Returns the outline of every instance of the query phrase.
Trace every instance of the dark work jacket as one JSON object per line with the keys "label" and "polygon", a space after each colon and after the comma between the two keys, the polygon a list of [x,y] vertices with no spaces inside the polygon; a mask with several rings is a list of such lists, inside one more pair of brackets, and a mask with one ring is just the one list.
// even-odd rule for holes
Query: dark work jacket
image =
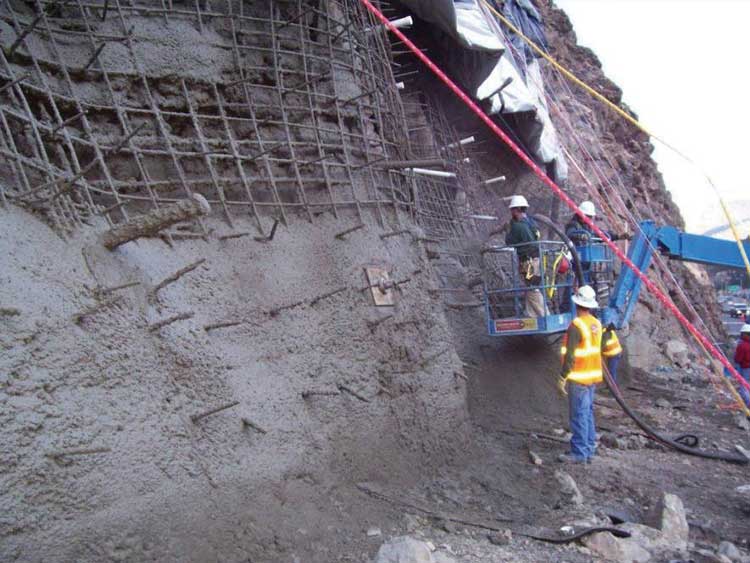
{"label": "dark work jacket", "polygon": [[[538,241],[540,237],[539,231],[534,221],[530,217],[525,217],[520,220],[511,219],[509,232],[506,235],[505,241],[507,245],[514,245]],[[516,247],[519,260],[523,261],[539,256],[539,249],[537,245],[530,244]]]}
{"label": "dark work jacket", "polygon": [[[565,226],[566,234],[576,246],[584,245],[588,243],[592,237],[597,239],[598,237],[587,224],[586,224],[576,215],[574,215]],[[602,230],[609,240],[615,241],[620,239],[621,237],[613,234],[606,230]]]}

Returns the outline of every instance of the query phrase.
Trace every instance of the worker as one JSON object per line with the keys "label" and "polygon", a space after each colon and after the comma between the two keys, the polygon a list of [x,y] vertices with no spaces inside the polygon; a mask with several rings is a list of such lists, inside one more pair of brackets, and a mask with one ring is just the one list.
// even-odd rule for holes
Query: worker
{"label": "worker", "polygon": [[[572,217],[565,226],[566,234],[576,246],[587,244],[592,238],[597,236],[588,224],[576,213]],[[580,212],[592,221],[596,221],[596,208],[593,202],[589,201],[583,201],[578,208]],[[607,230],[603,232],[610,240],[614,241],[626,239],[631,237],[625,234],[621,235],[609,233]]]}
{"label": "worker", "polygon": [[620,359],[623,351],[617,335],[615,331],[614,323],[610,323],[604,330],[602,337],[602,356],[606,364],[607,369],[614,383],[617,384],[617,371]]}
{"label": "worker", "polygon": [[[521,275],[528,286],[539,286],[541,281],[539,246],[536,242],[541,238],[539,230],[532,218],[527,215],[529,205],[524,195],[513,195],[510,202],[511,221],[505,240],[506,244],[515,247],[518,257]],[[525,296],[525,314],[529,317],[538,317],[546,315],[546,306],[541,292],[538,288],[527,290]]]}
{"label": "worker", "polygon": [[[735,367],[740,374],[746,381],[750,382],[750,324],[744,324],[740,331],[740,340],[737,345],[734,356],[734,361]],[[750,393],[744,385],[740,385],[739,392],[746,405],[750,407]]]}
{"label": "worker", "polygon": [[[590,226],[588,226],[578,214],[574,214],[565,226],[566,234],[576,246],[588,243],[590,238],[595,236]],[[579,207],[579,211],[584,215],[593,221],[596,216],[596,212],[595,205],[590,201],[583,201]]]}
{"label": "worker", "polygon": [[570,442],[570,452],[559,457],[559,461],[571,463],[590,463],[596,448],[596,434],[593,408],[596,384],[602,382],[602,324],[590,311],[598,307],[594,289],[587,285],[580,287],[572,299],[577,306],[577,315],[569,326],[563,340],[561,351],[563,360],[561,374],[558,380],[558,389],[569,398],[569,419],[572,436]]}

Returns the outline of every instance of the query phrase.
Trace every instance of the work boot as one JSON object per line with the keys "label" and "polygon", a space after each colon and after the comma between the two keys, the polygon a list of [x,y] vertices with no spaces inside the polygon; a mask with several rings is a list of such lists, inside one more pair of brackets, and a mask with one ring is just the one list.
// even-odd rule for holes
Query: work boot
{"label": "work boot", "polygon": [[580,464],[585,464],[587,459],[580,457],[567,453],[565,454],[560,454],[557,459],[559,463]]}

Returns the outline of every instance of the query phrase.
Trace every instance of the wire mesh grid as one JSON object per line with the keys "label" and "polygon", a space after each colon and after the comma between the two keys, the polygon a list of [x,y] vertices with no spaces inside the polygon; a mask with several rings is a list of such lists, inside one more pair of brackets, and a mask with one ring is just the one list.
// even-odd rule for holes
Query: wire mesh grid
{"label": "wire mesh grid", "polygon": [[370,208],[383,223],[386,211],[411,206],[406,179],[375,164],[404,157],[405,119],[390,64],[390,47],[384,30],[353,0],[182,1],[84,0],[26,2],[11,0],[0,7],[3,47],[0,64],[0,155],[7,164],[0,173],[0,197],[43,211],[61,232],[71,231],[96,214],[113,223],[127,221],[129,214],[168,203],[199,192],[220,210],[231,227],[238,216],[251,216],[262,235],[270,217],[286,222],[291,214],[312,220],[320,211],[361,213]]}

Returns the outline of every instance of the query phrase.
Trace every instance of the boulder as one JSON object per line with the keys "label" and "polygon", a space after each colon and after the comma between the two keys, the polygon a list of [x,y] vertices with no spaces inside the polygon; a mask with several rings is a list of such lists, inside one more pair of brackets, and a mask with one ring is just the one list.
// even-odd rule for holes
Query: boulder
{"label": "boulder", "polygon": [[664,351],[666,356],[675,364],[682,367],[686,367],[690,364],[689,355],[689,348],[685,343],[679,340],[671,340],[666,343]]}
{"label": "boulder", "polygon": [[741,412],[739,412],[734,415],[736,425],[738,428],[743,430],[750,431],[750,420]]}
{"label": "boulder", "polygon": [[561,500],[562,504],[569,504],[575,506],[581,506],[583,503],[583,497],[574,479],[567,473],[558,469],[554,474],[554,475],[559,484],[559,489],[561,496]]}
{"label": "boulder", "polygon": [[727,541],[721,541],[718,548],[718,553],[727,557],[733,562],[737,561],[741,561],[743,556],[739,549],[732,543]]}
{"label": "boulder", "polygon": [[681,551],[687,549],[689,530],[687,519],[684,506],[681,500],[678,496],[668,493],[664,493],[652,511],[648,520],[648,522],[661,531],[664,541],[674,549]]}
{"label": "boulder", "polygon": [[596,557],[596,560],[604,560],[622,563],[638,563],[650,561],[652,560],[651,552],[632,538],[618,538],[607,532],[592,535],[584,539],[584,543]]}
{"label": "boulder", "polygon": [[492,532],[487,535],[488,539],[493,545],[502,546],[508,545],[512,540],[512,534],[511,530],[504,530],[500,532]]}
{"label": "boulder", "polygon": [[433,554],[433,559],[434,563],[456,563],[456,559],[447,553],[443,551],[438,551]]}
{"label": "boulder", "polygon": [[672,404],[667,400],[663,398],[658,398],[655,403],[655,406],[659,408],[670,409],[672,408]]}
{"label": "boulder", "polygon": [[663,495],[651,515],[654,527],[630,522],[621,525],[620,529],[630,532],[631,538],[617,538],[609,533],[601,533],[595,534],[584,540],[584,544],[596,555],[603,559],[623,563],[650,561],[655,560],[657,553],[664,552],[685,551],[688,546],[688,526],[683,504],[679,497],[668,493]]}
{"label": "boulder", "polygon": [[742,509],[746,514],[750,514],[750,484],[735,488],[736,497],[739,501]]}
{"label": "boulder", "polygon": [[730,559],[725,555],[714,553],[705,549],[697,549],[691,553],[691,561],[695,561],[695,563],[732,563]]}
{"label": "boulder", "polygon": [[401,536],[393,539],[382,545],[378,551],[375,559],[375,563],[434,563],[431,551],[426,543],[407,536]]}

